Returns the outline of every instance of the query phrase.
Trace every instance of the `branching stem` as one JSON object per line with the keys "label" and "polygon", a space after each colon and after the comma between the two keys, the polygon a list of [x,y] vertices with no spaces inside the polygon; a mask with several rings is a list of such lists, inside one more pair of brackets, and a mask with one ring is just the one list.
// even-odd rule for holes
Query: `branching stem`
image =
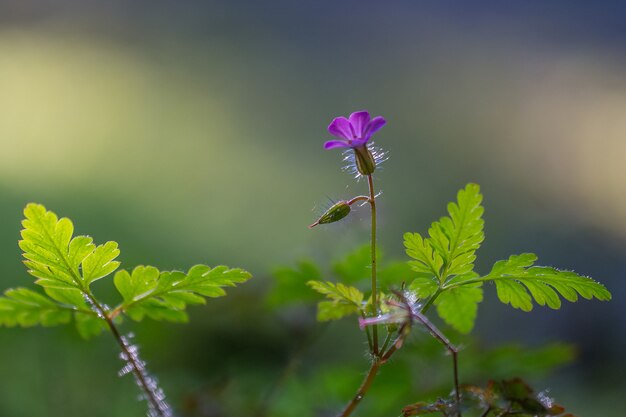
{"label": "branching stem", "polygon": [[[401,348],[408,333],[406,328],[407,324],[405,324],[400,327],[396,338],[386,351],[383,349],[380,355],[375,358],[366,376],[354,397],[350,401],[338,417],[347,417],[351,415],[368,391],[376,377],[381,366],[387,362],[397,350]],[[457,416],[461,417],[460,406],[460,397],[458,377],[458,371],[457,356],[458,350],[450,344],[448,340],[424,315],[438,296],[440,292],[436,292],[429,300],[419,311],[411,311],[411,316],[419,321],[426,326],[432,336],[444,344],[448,349],[453,357],[454,379],[457,407]],[[418,315],[430,324],[431,328],[416,316]],[[388,345],[386,340],[384,346]],[[442,342],[447,340],[447,343]],[[434,329],[434,333],[431,329]]]}
{"label": "branching stem", "polygon": [[429,332],[434,338],[444,345],[451,355],[453,360],[453,372],[455,392],[455,397],[457,408],[457,417],[461,417],[460,402],[459,380],[458,375],[458,364],[457,359],[458,353],[458,349],[450,343],[450,342],[436,326],[424,315],[418,311],[410,311],[413,318],[421,323]]}

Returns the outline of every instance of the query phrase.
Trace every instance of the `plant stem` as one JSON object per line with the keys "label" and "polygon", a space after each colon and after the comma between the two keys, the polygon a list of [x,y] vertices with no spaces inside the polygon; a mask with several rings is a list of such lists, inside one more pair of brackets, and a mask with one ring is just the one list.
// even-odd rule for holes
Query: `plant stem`
{"label": "plant stem", "polygon": [[122,352],[122,357],[130,364],[137,383],[145,395],[146,400],[149,405],[149,410],[153,413],[149,416],[160,417],[171,417],[171,411],[164,399],[157,396],[157,391],[153,385],[149,382],[144,370],[145,363],[140,363],[136,352],[133,352],[126,340],[119,331],[112,318],[89,291],[83,292],[99,317],[105,321]]}
{"label": "plant stem", "polygon": [[445,346],[452,356],[453,362],[453,373],[455,392],[455,397],[457,408],[457,417],[461,417],[460,402],[459,380],[458,375],[458,364],[457,359],[458,353],[458,349],[450,343],[450,341],[445,336],[428,318],[418,311],[412,311],[411,313],[413,318],[420,322],[429,332],[433,337]]}
{"label": "plant stem", "polygon": [[385,364],[403,343],[406,336],[406,333],[402,327],[398,332],[398,336],[396,339],[386,352],[382,353],[379,357],[375,357],[365,378],[354,396],[338,417],[349,417],[361,401],[368,391],[373,383],[381,366]]}
{"label": "plant stem", "polygon": [[442,290],[443,289],[439,288],[437,290],[428,300],[423,306],[420,311],[423,314],[425,314],[433,304],[437,297],[441,294]]}
{"label": "plant stem", "polygon": [[352,414],[355,408],[356,408],[370,388],[377,374],[382,363],[378,358],[375,358],[364,380],[355,395],[342,412],[339,417],[346,417]]}
{"label": "plant stem", "polygon": [[[398,332],[398,336],[385,353],[384,350],[376,357],[360,387],[355,395],[338,417],[347,417],[351,415],[354,410],[368,391],[374,381],[381,366],[385,364],[391,357],[402,345],[406,337],[406,333],[403,326]],[[447,345],[453,357],[455,388],[457,395],[457,404],[460,402],[458,386],[457,355],[456,349],[452,347],[449,343]],[[412,312],[412,315],[418,314],[423,318],[427,320],[423,315],[430,307],[439,295],[441,291],[437,291],[420,310],[420,312]],[[442,342],[436,335],[430,332],[435,338]],[[385,348],[388,344],[387,339],[384,344]],[[439,333],[446,341],[445,337]],[[450,350],[450,346],[454,349]],[[374,330],[377,328],[374,325]]]}
{"label": "plant stem", "polygon": [[[372,175],[371,174],[367,176],[369,189],[369,201],[371,208],[371,281],[372,301],[375,317],[378,313],[377,278],[376,240],[377,217],[375,195]],[[373,343],[373,354],[377,357],[379,353],[378,344],[378,326],[374,325],[372,333]]]}

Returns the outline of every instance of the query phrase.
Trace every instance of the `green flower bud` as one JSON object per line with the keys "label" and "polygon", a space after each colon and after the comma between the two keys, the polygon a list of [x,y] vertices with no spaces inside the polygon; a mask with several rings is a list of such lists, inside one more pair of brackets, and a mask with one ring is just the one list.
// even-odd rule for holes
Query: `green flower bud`
{"label": "green flower bud", "polygon": [[330,207],[316,222],[309,226],[310,229],[319,224],[326,224],[336,222],[344,218],[350,213],[351,209],[350,205],[345,201],[339,201]]}
{"label": "green flower bud", "polygon": [[372,174],[376,168],[376,164],[375,160],[367,146],[361,146],[353,148],[355,153],[355,159],[356,165],[358,172],[365,176]]}

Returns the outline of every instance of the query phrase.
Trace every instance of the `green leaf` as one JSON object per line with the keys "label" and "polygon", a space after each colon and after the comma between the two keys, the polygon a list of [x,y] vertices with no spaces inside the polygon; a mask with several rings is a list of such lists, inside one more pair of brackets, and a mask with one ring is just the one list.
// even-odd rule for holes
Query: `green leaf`
{"label": "green leaf", "polygon": [[555,309],[559,309],[561,305],[561,297],[571,302],[576,302],[579,295],[586,299],[595,298],[602,301],[611,300],[611,293],[601,284],[588,277],[579,275],[570,271],[564,271],[548,267],[532,266],[537,258],[534,254],[526,253],[519,255],[512,255],[508,260],[496,262],[490,273],[479,280],[484,281],[491,281],[495,282],[499,299],[504,303],[525,311],[531,311],[533,307],[533,299],[537,304]]}
{"label": "green leaf", "polygon": [[424,274],[432,274],[433,277],[439,277],[444,262],[442,256],[435,251],[427,239],[423,239],[419,233],[404,233],[404,243],[407,255],[414,259],[414,261],[409,261],[408,263],[414,271]]}
{"label": "green leaf", "polygon": [[437,278],[441,284],[450,276],[465,274],[473,270],[473,263],[476,257],[475,253],[484,239],[482,215],[485,209],[481,206],[482,198],[479,186],[475,184],[470,184],[458,192],[456,203],[452,202],[447,205],[449,217],[442,217],[439,221],[432,223],[428,232],[430,237],[425,239],[419,233],[406,233],[403,238],[407,254],[415,260],[408,262],[415,271],[425,274],[431,274]]}
{"label": "green leaf", "polygon": [[99,317],[95,315],[89,315],[76,312],[74,316],[76,328],[81,336],[85,339],[89,339],[93,337],[97,336],[103,331],[107,329],[107,325],[105,321]]}
{"label": "green leaf", "polygon": [[50,326],[65,324],[71,321],[72,315],[71,310],[62,306],[49,298],[32,290],[25,288],[16,288],[5,291],[4,297],[0,297],[0,325],[11,327],[18,325],[24,327],[29,327],[37,325]]}
{"label": "green leaf", "polygon": [[446,275],[457,275],[467,273],[473,270],[473,263],[476,257],[475,253],[484,239],[482,215],[485,209],[481,206],[482,198],[479,186],[475,184],[468,184],[464,189],[459,191],[457,195],[457,203],[449,202],[448,207],[449,217],[443,217],[438,222],[434,222],[429,230],[429,243],[443,259]]}
{"label": "green leaf", "polygon": [[363,293],[356,288],[339,283],[326,282],[320,281],[309,281],[307,284],[313,289],[326,297],[330,300],[318,303],[318,320],[323,321],[334,320],[342,318],[347,315],[360,312],[363,306],[363,301],[364,297]]}
{"label": "green leaf", "polygon": [[318,303],[317,320],[322,322],[327,321],[339,320],[344,317],[358,312],[358,309],[354,305],[350,304],[337,303],[332,301],[322,301]]}
{"label": "green leaf", "polygon": [[99,246],[85,258],[82,264],[82,271],[83,279],[87,284],[104,277],[115,271],[119,267],[120,263],[114,260],[119,254],[118,243],[111,241]]}
{"label": "green leaf", "polygon": [[23,256],[29,273],[38,278],[36,283],[46,288],[52,288],[61,290],[78,289],[85,291],[90,283],[111,273],[119,266],[119,262],[112,261],[119,255],[116,242],[109,242],[96,248],[90,237],[84,236],[72,237],[74,229],[72,222],[66,218],[59,219],[53,212],[46,210],[44,206],[37,204],[29,203],[24,210],[25,219],[22,223],[24,228],[21,233],[22,239],[19,243],[20,248],[24,251]]}
{"label": "green leaf", "polygon": [[448,324],[455,328],[458,331],[465,334],[469,333],[473,328],[475,320],[477,315],[478,305],[483,299],[483,291],[480,287],[481,283],[475,283],[475,284],[452,288],[441,293],[435,302],[439,316]]}
{"label": "green leaf", "polygon": [[156,268],[148,266],[138,266],[130,274],[122,269],[115,274],[114,281],[116,287],[124,299],[123,303],[115,310],[123,310],[134,320],[140,321],[146,316],[156,320],[165,320],[178,322],[187,320],[187,316],[184,311],[188,304],[201,304],[205,302],[204,297],[219,297],[226,294],[223,287],[232,286],[247,281],[252,276],[247,272],[241,269],[230,269],[224,265],[213,268],[203,265],[196,265],[186,273],[178,271],[166,272],[159,272]]}
{"label": "green leaf", "polygon": [[321,277],[321,273],[318,267],[312,261],[304,260],[297,263],[297,268],[290,268],[284,267],[276,269],[273,273],[274,279],[274,284],[268,295],[267,301],[270,306],[276,308],[297,303],[312,302],[317,299],[314,293],[312,293],[306,283],[310,280],[319,280]]}
{"label": "green leaf", "polygon": [[429,274],[424,274],[414,279],[409,285],[408,289],[416,294],[420,299],[424,299],[429,297],[436,293],[439,288],[439,284],[436,278]]}

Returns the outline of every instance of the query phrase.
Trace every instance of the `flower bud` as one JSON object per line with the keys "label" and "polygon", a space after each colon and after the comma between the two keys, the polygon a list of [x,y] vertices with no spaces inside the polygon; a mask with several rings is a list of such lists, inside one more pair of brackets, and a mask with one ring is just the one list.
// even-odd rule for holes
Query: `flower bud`
{"label": "flower bud", "polygon": [[359,173],[365,176],[372,174],[376,168],[376,164],[375,160],[367,146],[361,146],[359,147],[354,147],[355,157],[356,166]]}
{"label": "flower bud", "polygon": [[350,213],[351,209],[350,205],[345,201],[339,201],[330,207],[316,222],[309,226],[310,229],[319,224],[324,224],[336,222],[344,218]]}

